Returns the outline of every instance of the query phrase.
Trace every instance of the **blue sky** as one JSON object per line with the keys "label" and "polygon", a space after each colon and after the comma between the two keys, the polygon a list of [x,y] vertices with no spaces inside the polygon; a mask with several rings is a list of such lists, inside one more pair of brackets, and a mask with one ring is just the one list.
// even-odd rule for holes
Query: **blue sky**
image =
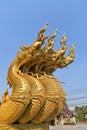
{"label": "blue sky", "polygon": [[[87,35],[87,0],[42,0],[44,1],[38,0],[0,0],[0,95],[2,94],[4,90],[8,87],[10,87],[5,84],[7,83],[6,78],[8,69],[13,59],[16,57],[17,51],[19,51],[19,47],[23,45],[30,45],[34,41],[37,36],[38,31],[44,26],[44,24],[50,21],[50,24],[46,32],[46,34],[51,34],[57,28],[59,29],[56,38],[55,37],[56,42],[54,48],[59,48],[60,46],[59,42],[63,34],[65,31],[68,39],[67,43],[69,48],[73,42],[74,43],[75,43],[76,48],[75,53],[76,56],[74,62],[68,66],[68,69],[64,68],[65,69],[59,69],[54,73],[57,78],[61,81],[65,82],[66,83],[62,85],[65,90],[67,94],[67,99],[73,98],[87,96],[87,66],[87,58],[86,60],[87,52],[87,45],[86,41]],[[86,102],[87,104],[87,98],[84,99],[67,101],[70,104],[81,103]]]}

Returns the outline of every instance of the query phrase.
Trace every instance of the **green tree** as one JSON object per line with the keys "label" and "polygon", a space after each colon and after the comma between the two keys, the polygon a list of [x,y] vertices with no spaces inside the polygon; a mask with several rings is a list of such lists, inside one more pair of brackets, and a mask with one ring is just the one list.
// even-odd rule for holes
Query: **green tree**
{"label": "green tree", "polygon": [[85,116],[87,113],[87,106],[82,106],[80,107],[76,106],[76,117],[77,121],[87,121],[86,117]]}

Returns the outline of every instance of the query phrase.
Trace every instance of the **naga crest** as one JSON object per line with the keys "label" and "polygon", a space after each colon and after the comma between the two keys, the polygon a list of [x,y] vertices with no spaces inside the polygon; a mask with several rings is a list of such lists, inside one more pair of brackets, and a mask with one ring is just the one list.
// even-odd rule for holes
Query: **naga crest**
{"label": "naga crest", "polygon": [[35,40],[31,46],[24,46],[20,47],[21,51],[17,53],[17,56],[13,61],[10,66],[8,70],[7,79],[8,83],[12,89],[12,93],[9,97],[8,94],[8,90],[6,90],[2,96],[2,100],[0,106],[0,124],[11,124],[16,122],[19,123],[26,123],[31,122],[37,124],[41,123],[42,122],[48,122],[52,120],[61,112],[64,107],[66,103],[66,94],[62,87],[60,83],[53,74],[54,70],[55,72],[57,68],[63,68],[65,67],[74,61],[75,54],[74,53],[75,48],[73,44],[69,50],[69,51],[68,55],[64,55],[68,47],[67,47],[66,43],[67,39],[65,34],[63,34],[62,38],[60,41],[60,47],[58,50],[54,50],[53,48],[55,41],[54,39],[56,35],[57,31],[55,29],[54,33],[48,36],[45,36],[44,33],[48,27],[48,23],[39,31],[37,39]]}

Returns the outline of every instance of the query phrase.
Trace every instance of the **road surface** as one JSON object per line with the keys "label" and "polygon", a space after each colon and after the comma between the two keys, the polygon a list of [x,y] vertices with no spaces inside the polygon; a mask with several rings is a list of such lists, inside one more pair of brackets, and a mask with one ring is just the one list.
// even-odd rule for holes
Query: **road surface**
{"label": "road surface", "polygon": [[74,125],[66,125],[60,126],[62,125],[54,126],[50,126],[50,129],[48,130],[87,130],[87,124],[78,124]]}

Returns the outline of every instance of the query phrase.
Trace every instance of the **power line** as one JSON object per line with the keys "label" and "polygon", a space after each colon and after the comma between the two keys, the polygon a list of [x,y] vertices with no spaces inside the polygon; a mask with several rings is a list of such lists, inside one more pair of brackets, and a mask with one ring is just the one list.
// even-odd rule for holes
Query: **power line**
{"label": "power line", "polygon": [[87,91],[82,91],[78,92],[74,93],[76,92],[72,93],[66,94],[69,95],[74,95],[83,93],[87,93]]}
{"label": "power line", "polygon": [[85,91],[87,91],[87,89],[81,89],[75,90],[76,89],[68,91],[66,92],[71,92],[69,93],[74,92]]}
{"label": "power line", "polygon": [[68,101],[80,99],[86,99],[87,97],[78,97],[76,98],[72,98],[66,100]]}
{"label": "power line", "polygon": [[87,102],[82,102],[84,103],[77,103],[73,104],[75,103],[71,104],[68,104],[68,106],[75,106],[82,105],[86,105],[87,107]]}

